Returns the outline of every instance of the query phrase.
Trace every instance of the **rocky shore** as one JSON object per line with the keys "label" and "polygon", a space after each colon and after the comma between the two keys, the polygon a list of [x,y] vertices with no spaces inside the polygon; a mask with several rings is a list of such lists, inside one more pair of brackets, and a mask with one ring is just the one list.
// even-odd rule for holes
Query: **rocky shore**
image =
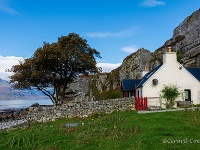
{"label": "rocky shore", "polygon": [[[17,127],[19,124],[24,124],[24,126],[28,126],[28,120],[26,119],[27,117],[28,112],[29,108],[25,108],[27,109],[13,110],[5,110],[2,112],[0,112],[0,130],[6,129],[13,128]],[[29,107],[39,106],[39,104],[37,103],[33,104]]]}
{"label": "rocky shore", "polygon": [[0,122],[6,122],[12,120],[17,120],[21,119],[26,118],[26,117],[28,113],[28,109],[22,109],[20,110],[5,110],[4,112],[0,112]]}
{"label": "rocky shore", "polygon": [[18,127],[16,126],[20,124],[25,124],[23,125],[28,126],[28,120],[26,119],[21,119],[17,120],[12,120],[0,122],[0,130],[12,128]]}
{"label": "rocky shore", "polygon": [[0,130],[12,128],[17,127],[17,125],[25,123],[29,122],[28,121],[26,118],[26,117],[28,113],[28,109],[22,109],[20,110],[5,110],[4,112],[0,112]]}

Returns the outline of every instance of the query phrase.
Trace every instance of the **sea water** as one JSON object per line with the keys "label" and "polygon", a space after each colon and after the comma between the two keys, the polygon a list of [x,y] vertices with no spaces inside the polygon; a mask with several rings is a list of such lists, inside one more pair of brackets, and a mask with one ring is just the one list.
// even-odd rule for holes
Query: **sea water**
{"label": "sea water", "polygon": [[40,105],[51,105],[53,104],[51,100],[49,99],[46,99],[42,100],[0,100],[0,112],[2,112],[4,110],[17,110],[26,108],[35,103],[38,103]]}

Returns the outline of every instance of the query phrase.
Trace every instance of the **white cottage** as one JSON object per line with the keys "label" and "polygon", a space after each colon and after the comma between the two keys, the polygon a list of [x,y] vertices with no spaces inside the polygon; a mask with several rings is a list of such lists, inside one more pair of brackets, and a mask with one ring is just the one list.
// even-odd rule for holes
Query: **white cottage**
{"label": "white cottage", "polygon": [[177,101],[188,101],[194,104],[200,104],[200,68],[186,68],[181,65],[177,60],[177,57],[176,52],[171,52],[171,47],[169,47],[167,52],[163,55],[163,65],[159,66],[158,66],[149,72],[143,77],[141,82],[137,85],[136,94],[137,97],[148,97],[148,107],[151,106],[162,106],[163,101],[160,97],[161,92],[160,92],[164,87],[164,85],[173,84],[173,85],[177,85],[182,93],[177,99]]}

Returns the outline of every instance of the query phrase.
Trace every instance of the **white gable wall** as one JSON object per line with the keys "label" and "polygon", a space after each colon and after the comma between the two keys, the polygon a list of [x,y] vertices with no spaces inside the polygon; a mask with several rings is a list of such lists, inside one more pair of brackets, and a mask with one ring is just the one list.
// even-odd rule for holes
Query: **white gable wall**
{"label": "white gable wall", "polygon": [[[155,105],[159,106],[160,104],[159,99],[161,92],[160,92],[164,87],[164,85],[173,84],[178,86],[180,91],[184,91],[184,89],[190,89],[191,91],[191,99],[193,102],[193,104],[200,104],[200,82],[187,71],[181,64],[176,61],[176,53],[172,52],[170,53],[166,53],[163,60],[164,63],[144,84],[143,87],[138,90],[143,94],[139,96],[148,97],[148,101],[149,105]],[[158,80],[158,84],[157,85],[153,85],[152,79],[156,79]],[[182,101],[183,101],[183,96],[181,95],[176,99]]]}

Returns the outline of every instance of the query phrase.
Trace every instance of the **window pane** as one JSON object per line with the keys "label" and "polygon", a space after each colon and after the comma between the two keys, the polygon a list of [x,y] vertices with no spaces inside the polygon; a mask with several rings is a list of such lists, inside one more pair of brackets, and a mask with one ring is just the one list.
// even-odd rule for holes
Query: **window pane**
{"label": "window pane", "polygon": [[189,94],[188,91],[185,91],[185,99],[188,99],[189,98]]}

